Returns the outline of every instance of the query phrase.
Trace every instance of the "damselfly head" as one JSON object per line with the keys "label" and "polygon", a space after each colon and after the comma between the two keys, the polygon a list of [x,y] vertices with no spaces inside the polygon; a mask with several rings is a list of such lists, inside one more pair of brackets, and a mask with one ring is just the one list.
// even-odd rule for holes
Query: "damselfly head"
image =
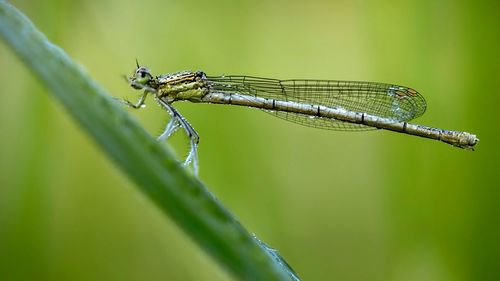
{"label": "damselfly head", "polygon": [[153,77],[148,69],[144,67],[140,67],[138,64],[138,68],[135,71],[134,75],[130,78],[130,83],[133,88],[137,89],[141,89],[149,83],[153,78]]}

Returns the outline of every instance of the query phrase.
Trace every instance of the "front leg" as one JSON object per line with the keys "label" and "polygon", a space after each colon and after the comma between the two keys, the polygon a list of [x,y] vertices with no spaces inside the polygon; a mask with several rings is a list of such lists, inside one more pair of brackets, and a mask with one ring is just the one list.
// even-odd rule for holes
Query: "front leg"
{"label": "front leg", "polygon": [[133,103],[126,99],[116,99],[126,105],[127,106],[136,109],[142,108],[145,102],[148,93],[149,92],[145,91],[144,92],[141,96],[136,104]]}

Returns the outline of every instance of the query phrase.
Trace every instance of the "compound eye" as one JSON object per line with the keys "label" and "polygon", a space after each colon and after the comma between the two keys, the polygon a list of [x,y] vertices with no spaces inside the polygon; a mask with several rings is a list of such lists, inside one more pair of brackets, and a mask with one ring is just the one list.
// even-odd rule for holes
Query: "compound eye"
{"label": "compound eye", "polygon": [[138,83],[144,85],[148,83],[148,82],[152,80],[152,76],[147,68],[143,67],[141,67],[136,70],[134,79],[136,83]]}

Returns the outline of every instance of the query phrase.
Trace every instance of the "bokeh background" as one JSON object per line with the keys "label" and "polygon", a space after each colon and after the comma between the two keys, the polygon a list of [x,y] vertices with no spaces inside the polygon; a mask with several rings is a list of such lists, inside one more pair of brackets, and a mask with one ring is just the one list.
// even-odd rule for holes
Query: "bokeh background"
{"label": "bokeh background", "polygon": [[[289,123],[256,110],[225,106],[182,103],[175,105],[200,133],[200,177],[215,195],[253,233],[280,252],[304,280],[450,280],[500,280],[500,249],[499,134],[500,26],[498,1],[293,1],[117,1],[18,1],[11,2],[28,15],[43,32],[86,68],[90,75],[117,97],[134,99],[138,96],[120,77],[134,70],[135,58],[158,74],[188,69],[203,70],[211,75],[242,74],[280,78],[309,78],[376,81],[402,84],[419,90],[427,99],[428,111],[416,123],[475,133],[482,139],[475,152],[461,150],[439,142],[384,131],[342,132],[320,130]],[[233,280],[229,276],[147,200],[78,126],[4,44],[0,42],[0,280]],[[150,101],[148,108],[131,112],[154,135],[159,134],[169,117]],[[188,149],[186,137],[180,132],[168,142],[183,159]]]}

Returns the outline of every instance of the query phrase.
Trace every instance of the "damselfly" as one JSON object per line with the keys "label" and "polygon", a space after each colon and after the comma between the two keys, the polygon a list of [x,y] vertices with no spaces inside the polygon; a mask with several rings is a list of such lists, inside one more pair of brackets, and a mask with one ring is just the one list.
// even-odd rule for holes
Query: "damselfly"
{"label": "damselfly", "polygon": [[189,123],[171,104],[176,101],[187,101],[252,107],[264,110],[278,117],[307,126],[326,129],[352,131],[358,130],[383,129],[442,141],[457,147],[472,150],[479,140],[475,135],[465,132],[452,131],[407,123],[409,121],[423,114],[426,108],[425,99],[414,89],[402,86],[384,83],[328,80],[309,80],[301,79],[283,80],[245,76],[208,76],[203,72],[186,71],[154,77],[148,69],[137,64],[136,72],[127,80],[132,87],[144,91],[136,104],[123,100],[130,107],[141,108],[149,94],[153,95],[158,104],[168,111],[172,117],[158,140],[164,140],[181,127],[186,132],[190,140],[190,151],[184,163],[186,165],[193,162],[194,174],[198,173],[197,147],[200,137]]}

